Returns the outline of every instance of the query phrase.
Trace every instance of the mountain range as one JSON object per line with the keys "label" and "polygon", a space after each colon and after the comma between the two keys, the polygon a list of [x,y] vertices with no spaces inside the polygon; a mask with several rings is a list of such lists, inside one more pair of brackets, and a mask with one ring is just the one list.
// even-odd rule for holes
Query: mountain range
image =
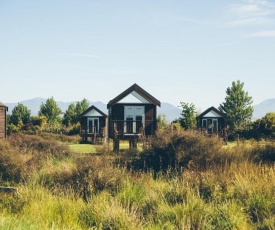
{"label": "mountain range", "polygon": [[[40,108],[41,103],[45,103],[47,99],[39,97],[38,97],[28,100],[21,101],[16,103],[3,103],[8,106],[9,109],[8,114],[11,114],[14,107],[19,103],[21,103],[28,107],[31,111],[32,116],[33,115],[37,115]],[[268,99],[254,106],[253,120],[255,120],[264,116],[269,112],[275,112],[275,98],[273,99]],[[180,108],[173,105],[172,104],[163,102],[160,108],[157,108],[157,114],[163,114],[165,115],[168,122],[172,122],[173,120],[178,119],[181,115],[181,110]],[[99,101],[95,102],[89,101],[89,106],[93,105],[95,106],[103,112],[107,114],[107,105],[104,103]],[[67,102],[57,101],[56,101],[61,110],[64,112],[66,111],[68,107],[71,103],[75,103],[76,101]]]}
{"label": "mountain range", "polygon": [[[16,103],[4,103],[8,108],[8,114],[11,114],[14,107],[19,103],[23,104],[24,105],[30,110],[31,110],[31,115],[37,115],[41,104],[46,102],[47,99],[39,97],[38,97],[28,100],[21,101]],[[181,111],[179,108],[169,103],[161,103],[161,107],[159,108],[158,106],[157,110],[157,114],[165,114],[167,121],[170,122],[180,117]],[[96,102],[88,101],[90,106],[93,105],[105,113],[108,114],[107,108],[107,104],[104,103],[99,101]],[[56,102],[63,113],[67,110],[68,106],[72,103],[76,103],[76,101],[67,102],[57,101]]]}

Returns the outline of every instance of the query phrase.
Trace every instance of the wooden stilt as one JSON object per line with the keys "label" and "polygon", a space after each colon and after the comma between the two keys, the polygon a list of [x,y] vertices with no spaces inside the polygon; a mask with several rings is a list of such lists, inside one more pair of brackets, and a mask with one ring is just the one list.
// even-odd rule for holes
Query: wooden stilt
{"label": "wooden stilt", "polygon": [[113,150],[115,153],[119,153],[119,139],[114,139],[113,142]]}

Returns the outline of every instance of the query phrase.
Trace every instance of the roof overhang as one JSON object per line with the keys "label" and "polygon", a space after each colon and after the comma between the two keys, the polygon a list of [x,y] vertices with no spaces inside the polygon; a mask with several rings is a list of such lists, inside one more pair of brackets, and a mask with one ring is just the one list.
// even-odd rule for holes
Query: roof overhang
{"label": "roof overhang", "polygon": [[85,116],[85,115],[87,116],[86,114],[88,114],[94,110],[96,112],[95,115],[97,116],[101,116],[106,117],[108,116],[96,107],[92,105],[93,106],[91,106],[86,110],[82,113],[81,112],[80,117]]}
{"label": "roof overhang", "polygon": [[161,105],[160,101],[158,100],[154,97],[139,86],[137,84],[133,84],[133,85],[124,91],[116,97],[108,102],[107,107],[108,108],[115,104],[120,102],[121,100],[123,103],[123,99],[129,95],[131,95],[138,99],[140,102],[138,103],[147,103],[155,105],[160,107]]}
{"label": "roof overhang", "polygon": [[209,108],[199,115],[198,118],[211,117],[219,117],[226,118],[226,114],[224,113],[223,113],[214,107],[213,106]]}

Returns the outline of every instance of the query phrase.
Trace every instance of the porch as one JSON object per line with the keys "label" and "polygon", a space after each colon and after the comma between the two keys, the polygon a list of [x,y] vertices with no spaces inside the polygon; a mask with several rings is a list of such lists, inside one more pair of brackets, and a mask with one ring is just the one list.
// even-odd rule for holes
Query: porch
{"label": "porch", "polygon": [[81,126],[80,131],[80,136],[81,136],[83,141],[88,142],[90,138],[92,144],[102,144],[104,141],[105,135],[104,128],[99,129],[98,126]]}
{"label": "porch", "polygon": [[134,139],[141,138],[145,136],[145,131],[144,126],[142,120],[114,120],[116,121],[111,121],[110,124],[109,137],[113,139],[120,139],[129,140]]}

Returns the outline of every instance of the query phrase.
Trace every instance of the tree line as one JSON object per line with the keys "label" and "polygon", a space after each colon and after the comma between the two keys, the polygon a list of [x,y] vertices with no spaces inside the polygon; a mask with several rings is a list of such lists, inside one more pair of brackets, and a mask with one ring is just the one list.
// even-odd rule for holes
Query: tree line
{"label": "tree line", "polygon": [[84,98],[83,100],[75,103],[71,103],[68,107],[64,114],[53,97],[47,99],[45,103],[41,102],[40,108],[37,116],[31,116],[31,111],[24,105],[20,103],[13,108],[11,115],[7,115],[7,128],[8,134],[13,133],[24,131],[24,132],[35,133],[39,131],[44,131],[54,133],[75,134],[79,133],[80,127],[80,114],[89,108],[89,104],[88,100]]}
{"label": "tree line", "polygon": [[[53,97],[50,97],[46,102],[41,104],[38,115],[34,116],[31,116],[31,111],[24,105],[20,103],[12,109],[12,114],[7,116],[8,125],[7,126],[8,133],[13,133],[22,131],[26,132],[35,133],[38,131],[44,131],[53,133],[78,134],[80,130],[80,114],[89,108],[88,100],[84,98],[83,100],[75,103],[71,103],[65,112],[64,115]],[[226,89],[226,97],[219,107],[220,111],[226,114],[226,125],[228,136],[229,138],[234,139],[237,137],[250,138],[264,138],[268,137],[275,138],[275,112],[268,113],[262,118],[255,121],[251,121],[253,112],[252,98],[244,88],[244,83],[238,80],[232,82],[232,85]],[[199,113],[196,107],[193,103],[180,102],[180,107],[182,110],[180,118],[176,119],[173,123],[177,123],[185,129],[197,129],[197,117]],[[165,115],[160,115],[158,119],[160,126],[166,126]]]}
{"label": "tree line", "polygon": [[[234,139],[238,137],[242,137],[247,139],[252,138],[260,139],[261,138],[275,138],[275,112],[271,112],[266,114],[263,118],[252,121],[253,109],[252,105],[253,101],[251,96],[249,96],[248,92],[244,90],[244,83],[237,80],[238,81],[233,81],[231,86],[226,89],[226,96],[224,102],[221,103],[218,110],[226,115],[226,127],[228,136],[230,139]],[[197,117],[199,114],[196,106],[192,103],[180,102],[180,106],[182,110],[180,118],[175,120],[174,123],[178,123],[185,129],[197,129]]]}

